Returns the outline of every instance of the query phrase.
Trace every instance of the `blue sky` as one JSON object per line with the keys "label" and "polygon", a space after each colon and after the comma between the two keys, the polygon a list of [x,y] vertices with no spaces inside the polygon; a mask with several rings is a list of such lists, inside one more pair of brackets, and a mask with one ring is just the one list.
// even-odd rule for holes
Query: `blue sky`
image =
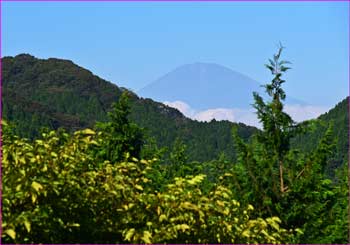
{"label": "blue sky", "polygon": [[269,81],[270,75],[263,65],[275,53],[279,40],[287,47],[283,57],[293,62],[293,69],[288,72],[285,88],[289,95],[315,105],[332,106],[348,95],[349,21],[347,2],[220,2],[128,2],[2,2],[2,56],[12,56],[22,53],[29,53],[40,58],[57,57],[71,60],[107,80],[136,91],[165,73],[181,65],[196,62],[211,62],[220,64],[247,75],[262,83]]}

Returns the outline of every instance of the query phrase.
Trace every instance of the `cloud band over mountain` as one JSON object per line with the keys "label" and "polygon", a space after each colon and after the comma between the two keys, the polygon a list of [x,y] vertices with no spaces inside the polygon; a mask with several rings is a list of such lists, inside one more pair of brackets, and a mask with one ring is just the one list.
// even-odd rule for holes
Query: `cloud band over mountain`
{"label": "cloud band over mountain", "polygon": [[[202,110],[197,110],[193,108],[188,104],[182,101],[174,101],[172,102],[166,101],[162,103],[177,109],[181,112],[186,116],[192,119],[200,121],[223,120],[227,120],[233,122],[241,122],[252,126],[261,127],[256,115],[254,109],[228,108],[217,108]],[[287,104],[289,105],[285,105],[285,110],[296,122],[300,122],[306,120],[316,118],[320,115],[326,112],[330,109],[329,107],[312,105]]]}

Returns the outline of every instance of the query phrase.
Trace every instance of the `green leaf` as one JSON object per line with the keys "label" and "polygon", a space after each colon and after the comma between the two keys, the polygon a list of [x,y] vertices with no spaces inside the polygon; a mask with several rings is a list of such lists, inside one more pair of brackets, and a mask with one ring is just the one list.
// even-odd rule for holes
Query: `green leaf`
{"label": "green leaf", "polygon": [[271,218],[271,220],[275,222],[280,223],[282,222],[279,217],[274,216],[274,217]]}
{"label": "green leaf", "polygon": [[80,224],[78,223],[73,223],[71,224],[67,224],[67,226],[72,227],[80,227]]}
{"label": "green leaf", "polygon": [[4,232],[14,240],[16,238],[16,234],[15,230],[11,229],[9,229]]}
{"label": "green leaf", "polygon": [[254,210],[254,207],[253,206],[249,204],[247,208],[247,210]]}
{"label": "green leaf", "polygon": [[42,189],[43,189],[43,186],[39,183],[35,181],[33,181],[31,185],[31,186],[34,190],[38,192]]}
{"label": "green leaf", "polygon": [[28,234],[31,230],[31,225],[29,221],[27,219],[26,221],[25,219],[24,224],[25,227],[28,232]]}
{"label": "green leaf", "polygon": [[241,235],[244,237],[250,237],[250,231],[248,230],[244,230]]}
{"label": "green leaf", "polygon": [[133,236],[135,232],[135,229],[133,228],[131,229],[129,229],[126,234],[125,236],[125,240],[130,241],[131,241],[131,239]]}
{"label": "green leaf", "polygon": [[86,135],[95,135],[96,134],[95,131],[92,130],[88,128],[81,131],[81,132]]}
{"label": "green leaf", "polygon": [[151,241],[152,235],[149,231],[145,231],[144,230],[143,235],[141,239],[143,241],[147,244],[153,243]]}
{"label": "green leaf", "polygon": [[178,229],[181,229],[183,232],[187,230],[187,229],[191,229],[190,228],[187,224],[180,224],[179,226],[178,224]]}
{"label": "green leaf", "polygon": [[34,193],[31,194],[32,203],[35,203],[37,199],[37,195]]}
{"label": "green leaf", "polygon": [[167,219],[166,215],[165,214],[161,214],[159,217],[159,222],[163,222],[162,221]]}
{"label": "green leaf", "polygon": [[22,186],[22,184],[20,184],[16,186],[16,191],[19,192],[21,190]]}
{"label": "green leaf", "polygon": [[135,187],[138,191],[139,190],[143,191],[143,187],[141,185],[137,185],[136,183]]}
{"label": "green leaf", "polygon": [[50,155],[55,158],[59,157],[58,156],[57,153],[53,152],[52,151]]}
{"label": "green leaf", "polygon": [[304,234],[304,233],[301,229],[297,228],[296,227],[295,232],[297,232],[299,234]]}

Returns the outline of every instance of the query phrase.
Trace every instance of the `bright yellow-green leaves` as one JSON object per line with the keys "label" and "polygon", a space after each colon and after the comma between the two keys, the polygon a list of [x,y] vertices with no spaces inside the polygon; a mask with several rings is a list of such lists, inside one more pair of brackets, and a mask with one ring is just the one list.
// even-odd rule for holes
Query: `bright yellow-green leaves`
{"label": "bright yellow-green leaves", "polygon": [[[33,142],[13,136],[3,135],[3,156],[2,160],[3,178],[3,228],[6,232],[3,233],[3,242],[19,242],[23,243],[32,242],[54,242],[60,229],[69,231],[68,227],[72,229],[71,224],[76,224],[77,222],[64,221],[58,217],[68,216],[74,209],[78,209],[79,202],[82,202],[82,196],[85,179],[80,175],[87,171],[91,158],[88,152],[89,147],[93,144],[92,139],[89,139],[92,130],[84,130],[73,137],[67,136],[69,134],[52,132],[43,135],[43,139],[37,140]],[[35,240],[43,237],[47,237],[45,241]],[[49,240],[51,235],[53,240]],[[57,234],[54,235],[56,229]]]}
{"label": "bright yellow-green leaves", "polygon": [[[217,185],[206,195],[201,185],[206,176],[202,174],[195,176],[187,176],[183,178],[174,178],[162,191],[153,189],[151,178],[147,175],[152,171],[153,162],[157,159],[150,160],[130,158],[113,164],[108,160],[101,162],[95,162],[94,156],[96,148],[104,139],[91,129],[86,129],[71,136],[64,133],[52,132],[44,135],[43,139],[32,142],[14,137],[3,136],[3,238],[5,242],[18,243],[81,243],[85,242],[118,243],[279,243],[289,236],[288,232],[280,227],[279,218],[261,219],[250,219],[250,213],[254,210],[253,206],[242,207],[238,201],[234,199],[232,192],[225,186]],[[81,239],[92,239],[87,241]]]}
{"label": "bright yellow-green leaves", "polygon": [[24,225],[28,233],[31,231],[31,225],[29,221],[25,220],[24,223]]}
{"label": "bright yellow-green leaves", "polygon": [[262,243],[266,242],[273,243],[283,242],[289,234],[286,230],[279,227],[278,223],[280,222],[278,218],[271,218],[267,220],[261,219],[250,219],[249,214],[254,208],[250,205],[245,208],[240,206],[238,201],[234,200],[231,192],[223,186],[217,186],[208,195],[204,195],[199,186],[198,186],[205,177],[203,174],[198,176],[189,176],[185,178],[175,178],[173,183],[169,184],[165,191],[156,193],[151,190],[137,194],[133,200],[137,199],[134,208],[119,209],[125,217],[130,217],[125,220],[125,224],[119,224],[127,226],[123,232],[124,240],[134,243],[167,243],[171,242],[184,243]]}
{"label": "bright yellow-green leaves", "polygon": [[4,233],[10,237],[14,240],[15,240],[16,236],[16,232],[12,229],[8,229],[7,231],[6,229]]}
{"label": "bright yellow-green leaves", "polygon": [[35,181],[33,181],[31,185],[33,189],[37,192],[38,192],[42,189],[43,189],[42,185]]}

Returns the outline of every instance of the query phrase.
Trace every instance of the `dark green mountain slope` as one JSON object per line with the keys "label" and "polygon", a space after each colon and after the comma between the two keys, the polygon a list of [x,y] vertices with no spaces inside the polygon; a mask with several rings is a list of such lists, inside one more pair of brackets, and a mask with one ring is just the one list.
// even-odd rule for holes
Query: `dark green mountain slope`
{"label": "dark green mountain slope", "polygon": [[[93,127],[96,121],[105,121],[107,117],[107,112],[120,95],[123,89],[94,75],[89,71],[76,65],[72,61],[51,58],[46,60],[36,58],[25,53],[14,57],[6,57],[2,59],[3,78],[2,82],[3,92],[2,96],[3,110],[3,118],[13,122],[16,126],[17,133],[26,137],[33,138],[37,136],[41,127],[47,127],[53,129],[63,127],[71,131],[87,127]],[[233,158],[234,154],[231,130],[233,123],[212,121],[208,123],[193,121],[183,116],[179,111],[149,99],[143,99],[133,94],[131,99],[132,107],[131,119],[142,127],[147,128],[148,134],[156,138],[157,145],[171,147],[175,139],[179,138],[187,144],[190,160],[204,161],[214,159],[223,151],[228,158]],[[239,123],[240,134],[246,139],[257,129]]]}
{"label": "dark green mountain slope", "polygon": [[334,154],[334,159],[330,163],[328,171],[334,169],[344,163],[348,161],[349,137],[349,114],[348,110],[349,102],[349,96],[336,105],[335,107],[328,112],[319,116],[315,123],[315,129],[312,131],[304,135],[298,137],[293,140],[293,146],[307,152],[314,149],[317,145],[317,143],[325,132],[331,123],[333,123],[333,132],[337,142],[337,146],[336,151]]}

